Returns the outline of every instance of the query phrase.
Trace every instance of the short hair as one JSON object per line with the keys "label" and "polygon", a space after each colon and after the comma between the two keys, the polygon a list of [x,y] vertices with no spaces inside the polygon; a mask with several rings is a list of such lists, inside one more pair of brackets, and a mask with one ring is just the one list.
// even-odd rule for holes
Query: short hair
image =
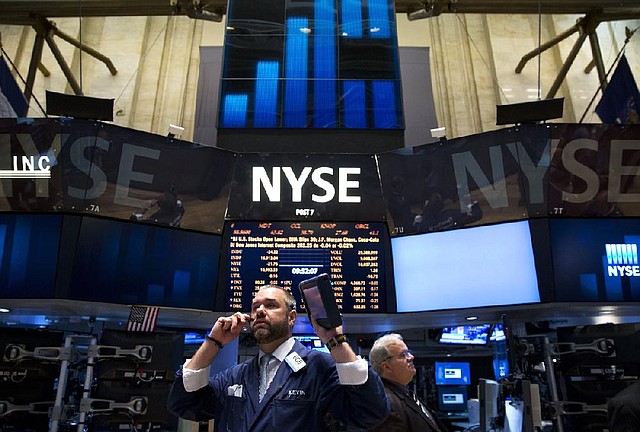
{"label": "short hair", "polygon": [[276,285],[263,285],[257,290],[260,291],[264,289],[271,288],[272,288],[280,290],[284,293],[284,298],[285,304],[289,310],[295,310],[296,308],[296,300],[290,291],[286,289],[283,287]]}
{"label": "short hair", "polygon": [[372,368],[380,375],[382,367],[382,362],[389,358],[389,351],[387,347],[391,344],[395,342],[400,342],[404,340],[401,335],[394,333],[390,333],[382,336],[375,341],[370,351],[369,356]]}

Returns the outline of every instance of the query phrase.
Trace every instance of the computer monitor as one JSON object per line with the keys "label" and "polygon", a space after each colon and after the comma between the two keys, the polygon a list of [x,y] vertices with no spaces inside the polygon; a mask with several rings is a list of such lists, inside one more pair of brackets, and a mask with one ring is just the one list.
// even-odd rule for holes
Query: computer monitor
{"label": "computer monitor", "polygon": [[449,344],[474,345],[485,345],[487,344],[492,326],[491,324],[480,324],[482,325],[447,327],[443,328],[438,343]]}
{"label": "computer monitor", "polygon": [[436,385],[468,385],[471,383],[470,368],[470,364],[467,362],[435,362],[435,381]]}
{"label": "computer monitor", "polygon": [[398,312],[413,312],[541,302],[530,230],[527,220],[488,226],[475,227],[392,238],[391,242]]}
{"label": "computer monitor", "polygon": [[438,402],[438,410],[447,413],[461,413],[467,411],[467,406],[468,390],[467,386],[437,386]]}
{"label": "computer monitor", "polygon": [[294,335],[294,338],[303,345],[309,349],[311,349],[323,352],[329,353],[329,351],[318,336],[314,335]]}

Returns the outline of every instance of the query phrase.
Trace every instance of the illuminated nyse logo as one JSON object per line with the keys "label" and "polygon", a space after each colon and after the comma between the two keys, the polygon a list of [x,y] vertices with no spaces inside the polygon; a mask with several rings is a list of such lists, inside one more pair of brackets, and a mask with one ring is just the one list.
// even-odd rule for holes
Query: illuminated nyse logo
{"label": "illuminated nyse logo", "polygon": [[640,267],[638,264],[638,253],[636,244],[605,244],[607,259],[607,272],[608,276],[640,276]]}
{"label": "illuminated nyse logo", "polygon": [[[252,172],[252,201],[261,202],[261,193],[263,189],[270,202],[281,202],[282,173],[291,188],[291,202],[302,202],[302,189],[309,179],[316,186],[322,190],[324,194],[311,194],[311,201],[319,203],[326,203],[333,200],[336,196],[336,188],[332,182],[334,175],[334,168],[328,167],[319,167],[314,169],[310,167],[304,167],[298,176],[291,167],[272,167],[271,177],[265,167],[254,166]],[[339,203],[361,203],[360,195],[349,194],[349,190],[357,190],[360,185],[360,181],[352,179],[361,174],[361,167],[339,167],[337,171],[337,195]]]}
{"label": "illuminated nyse logo", "polygon": [[33,156],[22,156],[21,161],[21,168],[18,167],[18,157],[13,155],[13,170],[0,170],[0,178],[11,179],[23,179],[27,178],[36,179],[45,178],[47,179],[51,177],[51,171],[50,173],[51,164],[48,156],[38,156],[37,158]]}

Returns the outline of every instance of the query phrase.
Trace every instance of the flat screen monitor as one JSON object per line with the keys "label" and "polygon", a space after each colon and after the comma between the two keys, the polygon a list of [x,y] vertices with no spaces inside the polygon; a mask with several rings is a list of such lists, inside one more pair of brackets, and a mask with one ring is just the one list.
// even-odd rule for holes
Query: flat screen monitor
{"label": "flat screen monitor", "polygon": [[30,214],[0,214],[0,297],[25,299],[30,298],[53,298],[55,289],[62,216],[51,214],[36,215]]}
{"label": "flat screen monitor", "polygon": [[483,325],[447,327],[443,328],[439,341],[440,343],[449,344],[476,345],[486,345],[488,341],[492,326],[491,324],[481,324]]}
{"label": "flat screen monitor", "polygon": [[607,302],[640,302],[640,264],[638,260],[638,247],[640,243],[640,219],[549,219],[549,231],[555,280],[556,301]]}
{"label": "flat screen monitor", "polygon": [[437,386],[438,402],[438,411],[449,413],[460,412],[467,412],[467,397],[468,390],[467,386]]}
{"label": "flat screen monitor", "polygon": [[184,332],[184,345],[201,345],[205,341],[206,337],[209,333],[209,331],[199,332],[191,331],[193,332]]}
{"label": "flat screen monitor", "polygon": [[329,351],[318,336],[314,335],[294,335],[295,339],[307,348],[323,352],[329,353]]}
{"label": "flat screen monitor", "polygon": [[436,385],[471,385],[470,366],[469,362],[435,362],[435,381]]}
{"label": "flat screen monitor", "polygon": [[343,313],[384,313],[395,307],[389,304],[387,292],[391,283],[388,267],[388,234],[386,224],[381,223],[311,222],[263,222],[237,221],[227,223],[223,236],[222,279],[221,285],[226,289],[220,290],[219,309],[230,311],[249,311],[255,294],[262,285],[275,284],[291,290],[298,303],[298,311],[304,311],[299,292],[298,286],[301,281],[326,272],[331,280],[339,309]]}
{"label": "flat screen monitor", "polygon": [[534,256],[528,221],[517,222],[392,238],[391,241],[398,312],[410,312],[531,303],[540,301]]}
{"label": "flat screen monitor", "polygon": [[139,304],[213,310],[218,276],[220,236],[151,225],[90,217],[85,216],[82,220],[75,255],[75,260],[71,276],[70,299],[126,304]]}

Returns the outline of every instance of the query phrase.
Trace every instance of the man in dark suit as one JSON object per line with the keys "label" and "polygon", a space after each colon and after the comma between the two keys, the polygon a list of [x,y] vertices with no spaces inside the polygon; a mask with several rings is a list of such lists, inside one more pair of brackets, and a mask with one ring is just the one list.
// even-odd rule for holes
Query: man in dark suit
{"label": "man in dark suit", "polygon": [[640,432],[640,380],[617,394],[608,401],[608,410],[609,432]]}
{"label": "man in dark suit", "polygon": [[[169,410],[176,415],[189,420],[200,421],[215,418],[215,431],[294,431],[317,432],[335,429],[342,423],[361,428],[369,428],[383,422],[389,411],[389,404],[380,377],[368,366],[367,361],[354,354],[340,328],[324,329],[312,321],[314,330],[330,351],[331,355],[306,348],[292,337],[292,328],[296,319],[295,300],[290,292],[276,286],[265,286],[258,291],[253,300],[251,314],[236,313],[232,316],[219,318],[203,344],[192,358],[185,363],[173,385],[167,403]],[[240,334],[245,324],[249,323],[261,351],[254,358],[210,377],[210,365],[220,350]]]}
{"label": "man in dark suit", "polygon": [[446,432],[446,429],[431,411],[416,397],[410,392],[407,386],[415,376],[416,370],[413,364],[414,357],[408,349],[401,336],[397,334],[387,334],[376,340],[370,352],[370,361],[373,369],[379,374],[382,379],[387,396],[391,404],[391,412],[385,422],[370,431],[379,432],[392,432],[396,431],[409,432]]}

